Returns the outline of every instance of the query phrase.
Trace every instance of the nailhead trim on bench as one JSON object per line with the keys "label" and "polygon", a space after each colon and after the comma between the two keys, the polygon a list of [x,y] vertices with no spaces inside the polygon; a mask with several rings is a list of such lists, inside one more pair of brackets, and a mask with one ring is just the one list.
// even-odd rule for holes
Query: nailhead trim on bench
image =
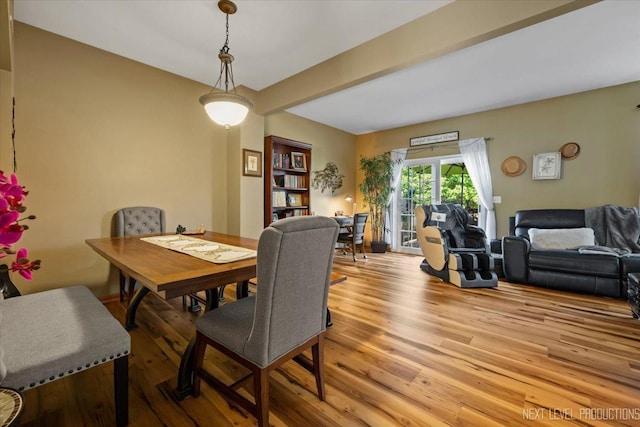
{"label": "nailhead trim on bench", "polygon": [[[55,375],[50,377],[47,379],[42,379],[37,383],[30,383],[28,387],[26,386],[22,386],[17,389],[21,392],[37,386],[35,385],[41,385],[56,379]],[[94,361],[93,364],[89,363],[85,364],[85,368],[89,368],[103,363],[107,362],[107,358],[105,357],[100,360]],[[124,351],[124,352],[109,356],[108,360],[113,360],[113,359],[128,355],[130,351]],[[68,375],[84,370],[83,367],[78,367],[74,372],[74,369],[69,369],[67,372]],[[65,373],[63,372],[58,374],[58,378],[64,377]]]}

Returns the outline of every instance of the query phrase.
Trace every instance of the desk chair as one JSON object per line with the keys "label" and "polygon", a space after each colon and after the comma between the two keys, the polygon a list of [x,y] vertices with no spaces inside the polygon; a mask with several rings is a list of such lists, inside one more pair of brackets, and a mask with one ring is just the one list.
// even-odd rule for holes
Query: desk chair
{"label": "desk chair", "polygon": [[126,331],[89,289],[83,286],[74,286],[4,299],[0,291],[0,386],[22,392],[104,363],[114,361],[115,424],[112,420],[102,420],[106,424],[123,426],[128,424],[128,356],[130,352],[130,336]]}
{"label": "desk chair", "polygon": [[[118,237],[126,236],[165,233],[166,229],[166,224],[165,211],[159,208],[138,206],[119,209],[114,216],[115,220],[114,235]],[[130,300],[135,289],[135,280],[125,275],[120,270],[120,301]],[[198,305],[196,295],[190,295],[191,303],[189,307],[189,311],[196,312],[200,310],[200,306]],[[186,296],[182,296],[183,306],[186,306]]]}
{"label": "desk chair", "polygon": [[[202,379],[214,387],[226,398],[232,400],[255,416],[260,427],[269,426],[269,393],[268,376],[270,371],[292,358],[315,375],[317,389],[320,400],[325,400],[323,361],[323,342],[326,325],[327,301],[332,267],[333,255],[339,228],[337,222],[330,218],[317,216],[302,216],[283,219],[272,224],[263,231],[260,237],[257,255],[257,273],[258,283],[256,295],[233,302],[208,312],[196,320],[194,396],[199,396]],[[253,376],[255,404],[232,389],[247,377],[229,387],[202,368],[207,344],[248,368]],[[313,363],[299,354],[311,346]]]}
{"label": "desk chair", "polygon": [[[350,232],[344,233],[340,233],[337,240],[338,243],[342,243],[350,246],[352,251],[353,261],[357,261],[356,254],[356,246],[360,244],[360,251],[364,259],[367,258],[364,246],[364,236],[365,228],[369,213],[355,213],[353,221],[353,225]],[[342,253],[346,255],[346,250]]]}

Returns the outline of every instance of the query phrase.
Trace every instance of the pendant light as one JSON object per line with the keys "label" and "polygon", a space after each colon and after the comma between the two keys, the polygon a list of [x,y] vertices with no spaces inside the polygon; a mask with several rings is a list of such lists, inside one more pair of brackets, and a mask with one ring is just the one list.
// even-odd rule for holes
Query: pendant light
{"label": "pendant light", "polygon": [[[227,129],[231,126],[239,125],[245,118],[253,105],[247,98],[237,94],[233,77],[232,62],[234,58],[229,52],[229,15],[233,14],[237,11],[237,7],[231,0],[221,0],[217,3],[219,8],[226,16],[226,38],[224,46],[220,50],[218,57],[221,61],[219,77],[211,92],[200,97],[199,101],[204,107],[211,120],[223,126]],[[231,84],[233,90],[229,91],[229,83]],[[224,77],[224,90],[222,86],[223,75]]]}

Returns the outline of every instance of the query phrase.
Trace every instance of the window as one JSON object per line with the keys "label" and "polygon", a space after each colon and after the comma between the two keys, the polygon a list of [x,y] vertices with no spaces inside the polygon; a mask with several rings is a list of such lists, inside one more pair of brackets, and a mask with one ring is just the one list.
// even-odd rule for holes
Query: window
{"label": "window", "polygon": [[419,244],[416,237],[415,208],[420,205],[425,204],[453,203],[460,204],[465,207],[477,224],[478,202],[478,197],[461,157],[457,156],[443,157],[405,160],[402,170],[400,184],[396,190],[396,199],[399,205],[395,207],[395,213],[399,218],[397,229],[391,231],[395,246],[400,252],[420,253]]}

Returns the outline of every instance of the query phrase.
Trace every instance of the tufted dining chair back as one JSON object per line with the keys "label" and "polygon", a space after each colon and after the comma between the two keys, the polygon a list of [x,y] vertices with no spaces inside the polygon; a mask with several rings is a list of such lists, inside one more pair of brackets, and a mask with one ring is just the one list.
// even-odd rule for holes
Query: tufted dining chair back
{"label": "tufted dining chair back", "polygon": [[159,233],[164,233],[166,228],[165,210],[153,207],[138,206],[136,207],[128,207],[118,210],[115,215],[115,221],[114,236],[124,236]]}

